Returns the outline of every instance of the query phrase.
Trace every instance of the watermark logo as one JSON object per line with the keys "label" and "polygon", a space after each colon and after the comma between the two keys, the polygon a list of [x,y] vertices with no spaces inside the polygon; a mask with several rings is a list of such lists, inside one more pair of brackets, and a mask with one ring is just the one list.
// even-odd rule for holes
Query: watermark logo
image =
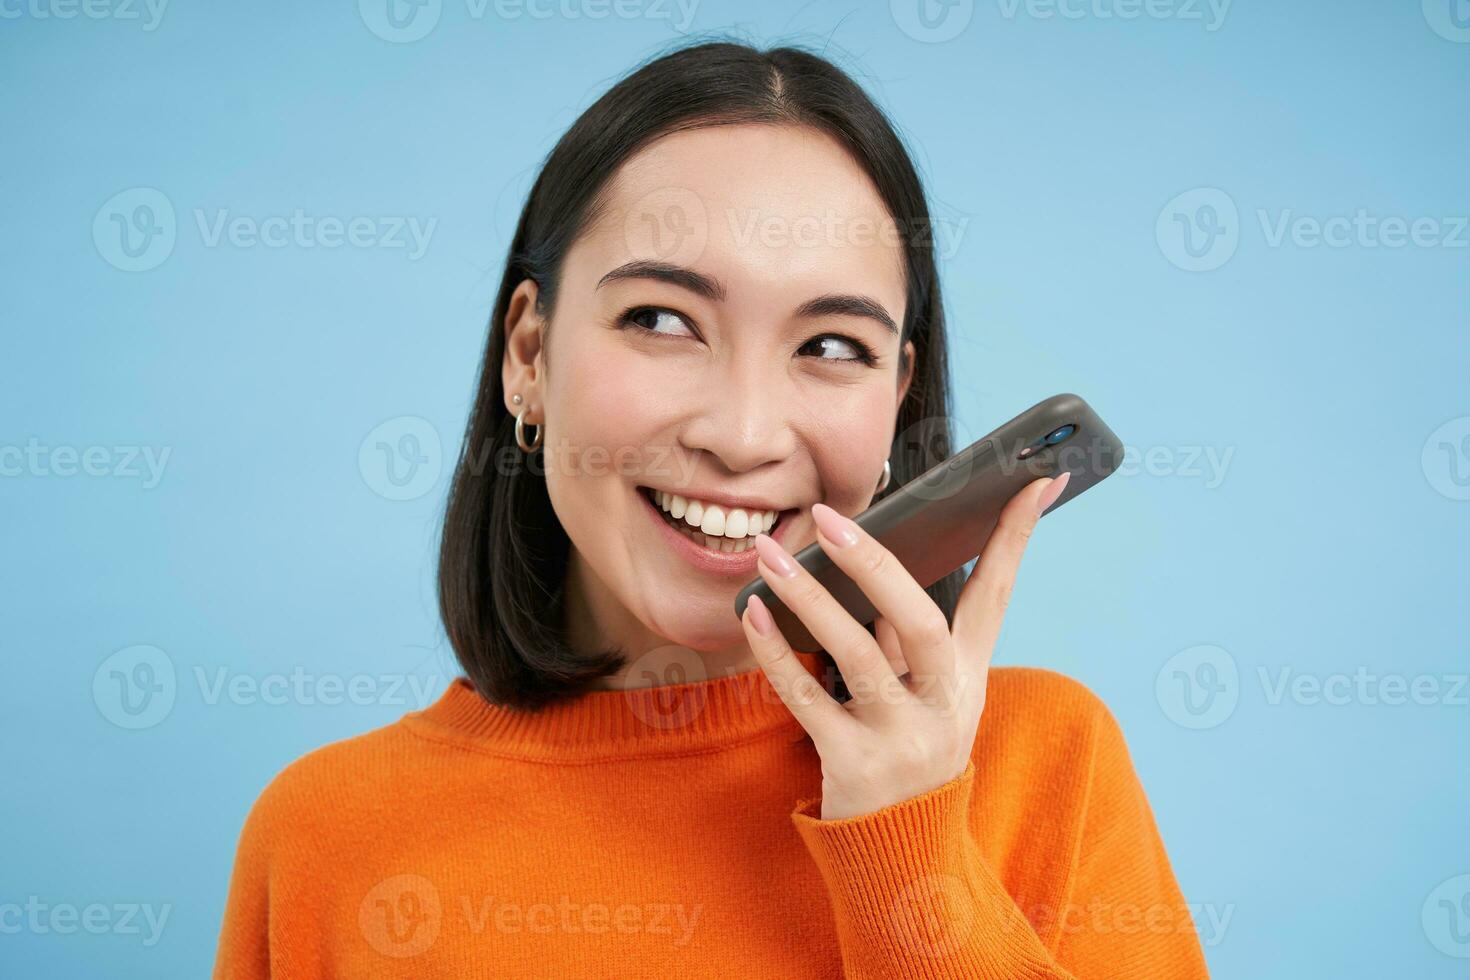
{"label": "watermark logo", "polygon": [[974,12],[974,0],[890,0],[890,13],[895,23],[902,32],[914,40],[924,43],[942,43],[953,39],[961,34],[971,22]]}
{"label": "watermark logo", "polygon": [[1238,211],[1232,198],[1221,189],[1209,187],[1203,187],[1184,192],[1171,199],[1160,212],[1156,221],[1156,241],[1161,252],[1167,260],[1180,269],[1193,272],[1211,271],[1222,266],[1234,256],[1240,241],[1240,227]]}
{"label": "watermark logo", "polygon": [[[975,455],[955,451],[953,447],[973,445],[978,436],[963,419],[944,415],[922,417],[896,434],[891,455],[893,459],[905,458],[934,462],[904,485],[908,492],[926,501],[946,500],[957,493],[973,470],[988,463],[994,454],[992,442],[983,443]],[[889,488],[895,489],[899,483],[896,472]],[[947,460],[945,466],[939,469],[937,462]]]}
{"label": "watermark logo", "polygon": [[627,689],[625,694],[630,710],[644,724],[656,729],[672,729],[688,725],[700,715],[705,707],[708,691],[702,684],[708,677],[703,659],[693,650],[675,643],[655,647],[642,655],[629,666],[626,676],[629,682],[636,685]]}
{"label": "watermark logo", "polygon": [[701,197],[691,190],[676,185],[652,190],[640,198],[628,211],[624,218],[624,238],[629,251],[633,255],[686,266],[693,266],[704,252],[709,235],[709,219]]}
{"label": "watermark logo", "polygon": [[1235,711],[1240,696],[1240,685],[1237,665],[1232,655],[1221,647],[1206,644],[1191,647],[1174,654],[1161,668],[1156,678],[1156,699],[1166,716],[1181,727],[1198,730],[1216,727],[1226,721]]}
{"label": "watermark logo", "polygon": [[372,33],[383,40],[395,43],[410,43],[424,38],[437,26],[442,12],[442,0],[358,0],[359,13],[363,22]]}
{"label": "watermark logo", "polygon": [[428,420],[415,416],[400,416],[382,422],[366,435],[359,448],[358,461],[359,471],[365,484],[375,493],[391,501],[408,501],[424,496],[436,485],[442,469],[442,445],[438,430]]}
{"label": "watermark logo", "polygon": [[978,921],[977,904],[964,880],[952,874],[936,874],[922,877],[910,883],[893,902],[890,908],[890,918],[894,934],[903,949],[933,958],[950,956],[959,952]]}
{"label": "watermark logo", "polygon": [[94,218],[92,231],[94,244],[100,256],[113,267],[126,272],[144,272],[160,266],[172,253],[177,239],[177,223],[173,204],[163,192],[151,187],[134,187],[120,192],[107,200],[99,209]]}
{"label": "watermark logo", "polygon": [[1431,434],[1424,444],[1421,457],[1421,466],[1427,480],[1432,488],[1447,499],[1459,501],[1470,500],[1470,416],[1463,416],[1444,423]]}
{"label": "watermark logo", "polygon": [[1430,28],[1441,37],[1456,43],[1470,43],[1470,0],[1422,0],[1423,15]]}
{"label": "watermark logo", "polygon": [[442,908],[438,891],[430,880],[420,875],[404,874],[388,878],[380,882],[365,895],[360,905],[358,919],[360,931],[371,947],[387,957],[406,958],[420,955],[429,949],[437,939],[442,921]]}
{"label": "watermark logo", "polygon": [[159,648],[148,645],[136,645],[117,651],[104,660],[94,673],[92,689],[94,702],[103,717],[118,727],[133,730],[150,728],[162,722],[172,711],[177,696],[177,679],[174,665],[170,657]]}
{"label": "watermark logo", "polygon": [[1451,958],[1470,959],[1470,874],[1462,874],[1446,880],[1436,887],[1426,898],[1421,911],[1421,922],[1426,938],[1438,951]]}

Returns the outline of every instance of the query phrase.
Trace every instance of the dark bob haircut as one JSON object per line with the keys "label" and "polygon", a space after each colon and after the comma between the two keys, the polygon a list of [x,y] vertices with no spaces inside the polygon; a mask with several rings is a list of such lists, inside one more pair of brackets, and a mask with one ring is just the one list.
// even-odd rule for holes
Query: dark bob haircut
{"label": "dark bob haircut", "polygon": [[[952,453],[947,352],[928,207],[918,174],[898,134],[878,107],[846,73],[820,56],[793,46],[762,50],[742,43],[719,41],[685,46],[647,62],[607,91],[575,121],[550,152],[529,194],[508,251],[467,429],[450,486],[439,557],[438,598],[447,636],[467,676],[484,699],[501,706],[531,709],[587,691],[624,664],[628,653],[615,647],[594,653],[571,650],[563,626],[563,592],[570,542],[550,503],[540,449],[528,459],[514,441],[514,417],[505,409],[501,378],[508,304],[517,285],[527,277],[538,285],[537,313],[546,321],[548,342],[564,256],[598,210],[600,193],[619,166],[651,141],[674,132],[727,124],[781,124],[813,128],[837,140],[867,173],[900,230],[906,256],[906,310],[899,343],[914,342],[914,377],[896,419],[889,490],[903,485]],[[959,569],[927,590],[951,622],[963,577]]]}

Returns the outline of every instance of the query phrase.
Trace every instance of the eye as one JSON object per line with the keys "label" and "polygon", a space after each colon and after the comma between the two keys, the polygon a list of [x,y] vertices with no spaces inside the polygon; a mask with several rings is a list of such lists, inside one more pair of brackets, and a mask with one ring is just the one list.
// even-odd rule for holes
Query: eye
{"label": "eye", "polygon": [[619,325],[633,324],[648,332],[678,336],[681,325],[686,336],[696,336],[686,318],[675,312],[665,308],[644,306],[630,308],[622,313],[619,318]]}
{"label": "eye", "polygon": [[[823,352],[835,352],[834,356],[819,355],[818,359],[827,360],[850,361],[862,364],[873,364],[876,358],[869,347],[856,339],[840,335],[828,334],[813,339],[803,346],[802,351],[817,345]],[[850,353],[843,354],[844,349]]]}

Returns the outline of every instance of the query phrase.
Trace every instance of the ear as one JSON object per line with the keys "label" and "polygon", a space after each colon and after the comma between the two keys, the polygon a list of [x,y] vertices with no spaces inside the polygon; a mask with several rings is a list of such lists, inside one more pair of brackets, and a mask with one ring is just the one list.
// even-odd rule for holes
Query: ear
{"label": "ear", "polygon": [[909,340],[905,344],[903,349],[904,359],[907,363],[907,370],[899,381],[896,403],[896,408],[902,405],[911,384],[915,371],[915,347],[913,341]]}
{"label": "ear", "polygon": [[[506,339],[502,371],[502,386],[506,410],[513,416],[528,409],[527,424],[541,424],[533,415],[534,406],[540,402],[540,387],[545,373],[544,354],[545,322],[536,309],[538,288],[534,280],[528,278],[521,281],[510,298],[503,325]],[[520,394],[524,400],[520,406],[511,402],[512,394]]]}

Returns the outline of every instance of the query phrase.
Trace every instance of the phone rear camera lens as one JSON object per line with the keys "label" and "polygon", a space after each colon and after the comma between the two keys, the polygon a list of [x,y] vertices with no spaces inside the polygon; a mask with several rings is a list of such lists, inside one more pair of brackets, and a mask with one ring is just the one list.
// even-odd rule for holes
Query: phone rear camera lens
{"label": "phone rear camera lens", "polygon": [[1056,445],[1064,441],[1075,433],[1076,427],[1074,424],[1066,424],[1054,430],[1046,436],[1044,441],[1046,445]]}

